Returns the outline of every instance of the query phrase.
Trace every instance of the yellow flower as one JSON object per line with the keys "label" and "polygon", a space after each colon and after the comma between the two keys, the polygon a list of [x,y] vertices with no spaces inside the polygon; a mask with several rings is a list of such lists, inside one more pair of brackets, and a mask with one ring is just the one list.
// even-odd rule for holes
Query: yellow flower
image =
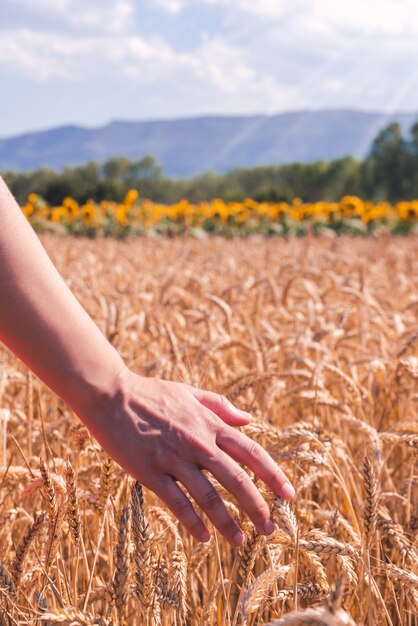
{"label": "yellow flower", "polygon": [[39,200],[39,196],[36,194],[34,193],[30,193],[28,197],[28,202],[31,204],[37,204],[35,203]]}
{"label": "yellow flower", "polygon": [[50,221],[51,221],[56,223],[61,222],[61,223],[66,221],[67,214],[67,210],[63,207],[51,207],[49,217]]}
{"label": "yellow flower", "polygon": [[22,207],[22,211],[26,217],[28,217],[33,214],[34,210],[34,206],[32,204],[28,203]]}
{"label": "yellow flower", "polygon": [[228,208],[224,201],[216,198],[212,201],[211,206],[212,212],[212,216],[216,217],[220,217],[220,218],[222,222],[226,222],[227,219],[229,214]]}
{"label": "yellow flower", "polygon": [[246,198],[243,204],[245,208],[253,209],[253,210],[257,209],[258,205],[258,202],[250,198]]}
{"label": "yellow flower", "polygon": [[343,215],[348,216],[355,214],[362,215],[364,211],[364,204],[362,200],[356,196],[345,196],[341,199],[340,206]]}
{"label": "yellow flower", "polygon": [[63,207],[66,211],[66,214],[69,219],[73,219],[78,216],[79,210],[79,206],[77,202],[73,199],[69,197],[66,197],[63,202]]}
{"label": "yellow flower", "polygon": [[248,209],[244,209],[238,214],[236,214],[234,220],[238,223],[244,223],[250,219],[251,215],[251,211]]}
{"label": "yellow flower", "polygon": [[124,202],[125,204],[130,206],[132,205],[138,200],[139,196],[139,192],[135,189],[130,189],[127,193],[125,197]]}
{"label": "yellow flower", "polygon": [[396,205],[395,209],[400,219],[405,221],[409,220],[413,220],[418,218],[418,201],[413,201],[409,202],[400,202]]}
{"label": "yellow flower", "polygon": [[127,225],[129,224],[129,220],[126,214],[129,208],[124,204],[118,204],[116,210],[116,214],[115,216],[118,223],[122,225]]}
{"label": "yellow flower", "polygon": [[95,207],[90,201],[81,207],[81,213],[83,224],[86,226],[97,226],[97,217]]}

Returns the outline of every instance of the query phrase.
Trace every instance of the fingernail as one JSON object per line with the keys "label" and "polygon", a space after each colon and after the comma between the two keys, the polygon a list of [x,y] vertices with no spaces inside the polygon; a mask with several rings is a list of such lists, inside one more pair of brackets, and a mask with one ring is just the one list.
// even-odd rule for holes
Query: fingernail
{"label": "fingernail", "polygon": [[264,533],[267,535],[269,535],[273,533],[275,529],[275,525],[272,519],[270,519],[266,521],[264,525]]}
{"label": "fingernail", "polygon": [[208,530],[204,530],[206,531],[203,531],[200,538],[201,542],[202,542],[206,543],[210,538],[211,536],[209,531]]}
{"label": "fingernail", "polygon": [[242,545],[244,541],[244,536],[242,532],[240,531],[239,531],[234,535],[233,542],[234,546],[238,547]]}
{"label": "fingernail", "polygon": [[281,490],[281,494],[284,499],[291,499],[295,497],[296,493],[294,488],[291,484],[290,482],[286,482],[283,486]]}

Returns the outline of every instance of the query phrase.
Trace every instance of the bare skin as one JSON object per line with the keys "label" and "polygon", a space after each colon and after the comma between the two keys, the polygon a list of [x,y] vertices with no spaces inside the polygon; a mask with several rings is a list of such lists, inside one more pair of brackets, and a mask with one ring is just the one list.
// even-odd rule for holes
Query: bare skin
{"label": "bare skin", "polygon": [[223,396],[180,383],[139,376],[129,369],[72,293],[57,271],[39,240],[0,177],[0,340],[24,362],[32,371],[74,411],[109,455],[132,476],[159,496],[173,513],[196,539],[206,541],[211,536],[208,529],[179,483],[207,515],[213,524],[234,547],[243,542],[242,532],[228,512],[221,498],[202,471],[207,470],[233,495],[261,533],[269,535],[274,529],[267,503],[241,464],[251,469],[276,495],[289,499],[294,496],[294,490],[285,475],[266,451],[236,428],[250,422],[252,416],[238,409]]}

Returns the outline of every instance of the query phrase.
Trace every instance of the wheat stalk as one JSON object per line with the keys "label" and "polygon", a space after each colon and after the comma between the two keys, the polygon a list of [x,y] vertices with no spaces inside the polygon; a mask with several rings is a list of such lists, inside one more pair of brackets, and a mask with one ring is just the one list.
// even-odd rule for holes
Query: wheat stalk
{"label": "wheat stalk", "polygon": [[74,469],[69,461],[66,470],[67,505],[66,512],[68,522],[76,551],[78,552],[80,540],[80,520],[78,498],[76,482]]}
{"label": "wheat stalk", "polygon": [[11,574],[14,586],[18,588],[23,571],[25,563],[27,559],[30,548],[36,538],[39,534],[42,526],[45,520],[45,513],[41,513],[34,521],[28,529],[19,546],[17,547],[15,557],[12,563],[11,570]]}
{"label": "wheat stalk", "polygon": [[129,544],[130,540],[129,533],[130,507],[125,507],[120,514],[117,546],[115,552],[115,570],[113,580],[113,586],[116,610],[118,615],[118,621],[121,626],[127,622],[125,620],[129,588]]}
{"label": "wheat stalk", "polygon": [[57,512],[56,495],[55,487],[49,473],[48,469],[44,460],[41,457],[39,461],[39,466],[43,483],[47,504],[47,511],[49,519],[51,525],[54,524]]}
{"label": "wheat stalk", "polygon": [[134,544],[134,558],[136,582],[136,593],[146,616],[152,602],[153,594],[152,585],[153,579],[152,562],[151,545],[152,535],[144,513],[144,503],[142,487],[139,483],[135,483],[131,490],[131,506],[132,510],[131,525]]}

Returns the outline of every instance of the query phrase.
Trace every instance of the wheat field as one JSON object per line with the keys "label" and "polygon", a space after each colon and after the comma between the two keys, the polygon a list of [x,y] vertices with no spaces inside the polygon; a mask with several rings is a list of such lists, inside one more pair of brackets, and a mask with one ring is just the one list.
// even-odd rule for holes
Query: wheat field
{"label": "wheat field", "polygon": [[267,449],[294,482],[298,496],[288,506],[256,482],[271,506],[277,529],[269,538],[259,535],[232,497],[217,484],[229,510],[245,531],[246,543],[235,551],[214,529],[209,543],[198,544],[154,495],[130,478],[104,454],[74,414],[5,348],[0,350],[0,624],[129,626],[278,625],[416,625],[418,612],[418,238],[392,238],[385,235],[362,239],[324,237],[299,239],[195,240],[188,239],[86,240],[43,234],[43,244],[74,293],[133,370],[140,374],[181,381],[224,394],[239,407],[253,413],[254,421],[242,429]]}

